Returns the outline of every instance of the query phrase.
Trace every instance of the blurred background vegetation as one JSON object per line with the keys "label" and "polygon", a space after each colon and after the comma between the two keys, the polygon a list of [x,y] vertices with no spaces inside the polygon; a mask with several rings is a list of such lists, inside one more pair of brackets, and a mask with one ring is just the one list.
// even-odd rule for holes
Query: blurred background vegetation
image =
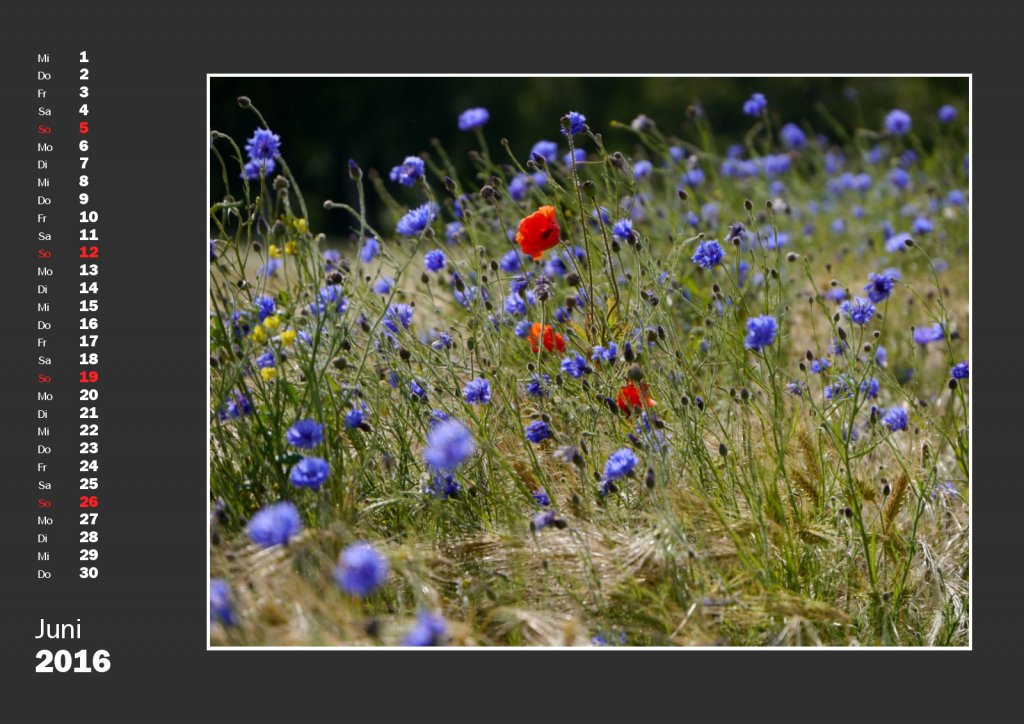
{"label": "blurred background vegetation", "polygon": [[[321,203],[327,198],[356,205],[355,186],[348,177],[347,162],[351,157],[366,171],[374,167],[383,177],[406,156],[433,151],[431,139],[437,138],[463,174],[471,169],[466,153],[478,147],[474,133],[458,131],[457,115],[470,107],[487,107],[492,118],[483,129],[493,157],[501,164],[509,161],[499,141],[505,137],[522,164],[535,141],[558,140],[563,155],[568,150],[559,131],[559,118],[570,110],[584,113],[592,130],[603,135],[607,149],[631,154],[635,139],[628,131],[611,128],[611,120],[627,123],[643,112],[667,135],[695,141],[686,108],[697,103],[707,114],[720,149],[743,138],[754,122],[742,113],[742,104],[754,91],[766,94],[775,131],[785,122],[806,123],[835,140],[836,135],[818,108],[821,103],[843,126],[879,129],[886,112],[899,107],[912,115],[915,132],[926,147],[939,129],[935,114],[940,105],[953,104],[960,113],[955,127],[965,130],[968,120],[968,78],[445,78],[211,78],[211,124],[214,129],[232,136],[241,147],[257,126],[257,117],[237,105],[237,96],[248,95],[282,141],[282,150],[308,202],[312,230],[336,237],[349,234],[350,216],[325,213]],[[422,204],[422,192],[387,183],[399,202]],[[214,201],[223,197],[223,185],[217,163],[211,167],[211,194]],[[375,219],[379,203],[371,188],[367,198],[370,219]],[[240,180],[231,193],[241,195]],[[234,184],[238,168],[230,170]]]}

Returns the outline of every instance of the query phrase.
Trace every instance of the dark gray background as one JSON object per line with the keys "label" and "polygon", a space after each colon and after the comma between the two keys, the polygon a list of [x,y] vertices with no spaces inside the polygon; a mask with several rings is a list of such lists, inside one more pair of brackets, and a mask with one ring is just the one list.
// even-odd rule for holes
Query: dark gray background
{"label": "dark gray background", "polygon": [[[736,722],[743,712],[769,719],[952,718],[993,706],[1014,668],[996,661],[991,634],[972,652],[538,652],[243,652],[207,652],[206,335],[206,165],[207,159],[206,72],[830,72],[975,72],[981,94],[983,206],[975,232],[990,270],[981,273],[987,295],[1011,293],[1015,241],[1005,232],[1014,212],[1012,179],[996,188],[995,180],[1018,171],[1013,161],[990,165],[1018,143],[1016,84],[998,76],[1003,28],[987,28],[984,40],[962,6],[955,17],[935,5],[901,18],[892,4],[783,8],[772,5],[644,8],[635,3],[601,8],[593,3],[391,7],[336,4],[304,9],[297,3],[248,3],[231,5],[79,7],[73,16],[56,6],[20,5],[8,13],[0,55],[5,83],[0,138],[11,152],[2,186],[8,228],[4,292],[9,330],[2,361],[10,402],[2,423],[5,501],[1,539],[6,560],[0,645],[4,721],[101,721],[105,722],[258,721],[417,717],[426,720],[501,718],[561,720],[709,717]],[[32,578],[35,506],[35,393],[35,295],[25,292],[36,284],[35,191],[37,53],[49,52],[52,67],[76,74],[82,49],[91,56],[90,173],[102,221],[101,330],[101,578],[87,583],[70,577],[51,586]],[[981,526],[982,586],[993,590],[999,554],[1008,559],[998,580],[1009,582],[1018,543],[995,541],[1020,527],[995,519],[1021,510],[1007,495],[1017,476],[993,476],[996,461],[988,444],[980,458],[989,497]],[[44,648],[109,649],[114,666],[106,674],[35,674],[35,651]],[[40,617],[52,622],[83,621],[82,641],[35,641]],[[1013,630],[1019,614],[1008,597],[998,609],[984,596],[985,629]],[[66,178],[62,211],[69,219],[63,248],[77,251],[77,191]],[[79,100],[68,91],[58,102],[59,122],[77,130]],[[77,378],[77,329],[60,353],[63,375]],[[78,403],[65,398],[60,434],[74,437]],[[64,277],[63,299],[77,307],[77,278]],[[74,475],[77,450],[71,447],[62,472]],[[987,422],[993,441],[1013,430]],[[1011,299],[1000,318],[1011,325]]]}

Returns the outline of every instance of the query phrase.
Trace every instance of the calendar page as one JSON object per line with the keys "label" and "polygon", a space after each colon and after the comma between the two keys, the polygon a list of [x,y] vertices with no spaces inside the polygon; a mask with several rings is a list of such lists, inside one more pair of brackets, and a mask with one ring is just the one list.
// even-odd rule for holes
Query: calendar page
{"label": "calendar page", "polygon": [[[839,75],[806,52],[772,63],[759,28],[736,59],[720,37],[697,51],[698,24],[633,69],[617,59],[647,52],[657,28],[625,34],[626,7],[592,30],[567,13],[508,35],[449,15],[434,45],[426,25],[376,32],[343,9],[144,8],[64,23],[61,9],[11,24],[3,49],[6,237],[5,471],[4,721],[316,720],[367,715],[384,720],[503,717],[517,698],[525,716],[639,716],[636,692],[687,715],[780,705],[800,712],[892,708],[874,700],[928,690],[944,709],[966,705],[948,684],[970,674],[930,674],[904,651],[971,651],[972,74],[966,61],[848,56]],[[1000,240],[1013,267],[1014,205],[999,206]],[[958,655],[935,666],[967,666]]]}

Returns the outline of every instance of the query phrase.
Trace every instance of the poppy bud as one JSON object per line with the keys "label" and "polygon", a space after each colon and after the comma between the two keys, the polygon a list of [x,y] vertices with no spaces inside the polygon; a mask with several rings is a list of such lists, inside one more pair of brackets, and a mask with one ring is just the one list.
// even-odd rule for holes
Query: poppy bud
{"label": "poppy bud", "polygon": [[634,364],[629,368],[627,376],[631,380],[636,381],[640,381],[644,379],[644,373],[642,369],[639,364]]}
{"label": "poppy bud", "polygon": [[584,193],[588,198],[593,199],[596,197],[596,186],[593,182],[588,180],[584,182],[581,186]]}
{"label": "poppy bud", "polygon": [[247,108],[251,107],[251,100],[246,96],[241,96],[237,98],[238,105],[242,108]]}

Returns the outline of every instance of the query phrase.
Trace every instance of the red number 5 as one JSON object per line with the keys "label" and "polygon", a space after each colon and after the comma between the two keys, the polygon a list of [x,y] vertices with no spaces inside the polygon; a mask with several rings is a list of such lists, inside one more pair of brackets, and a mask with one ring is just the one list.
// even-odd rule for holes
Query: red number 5
{"label": "red number 5", "polygon": [[88,131],[88,122],[86,121],[82,121],[84,122],[80,122],[80,132],[83,133],[87,133]]}

